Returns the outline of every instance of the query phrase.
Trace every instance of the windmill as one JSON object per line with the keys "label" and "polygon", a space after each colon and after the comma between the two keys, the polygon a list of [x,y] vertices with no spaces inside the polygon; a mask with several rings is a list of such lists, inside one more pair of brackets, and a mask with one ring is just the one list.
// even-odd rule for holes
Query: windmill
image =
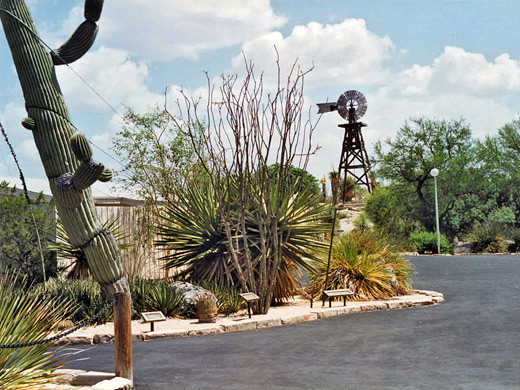
{"label": "windmill", "polygon": [[337,126],[345,129],[339,166],[338,170],[340,183],[343,177],[343,196],[342,201],[345,202],[346,188],[346,179],[348,175],[354,179],[354,185],[360,184],[367,187],[369,192],[373,191],[369,177],[370,169],[370,164],[364,143],[361,128],[368,125],[358,120],[367,112],[367,101],[365,97],[361,92],[354,90],[349,90],[340,95],[337,102],[329,103],[318,103],[318,114],[336,111],[349,122]]}

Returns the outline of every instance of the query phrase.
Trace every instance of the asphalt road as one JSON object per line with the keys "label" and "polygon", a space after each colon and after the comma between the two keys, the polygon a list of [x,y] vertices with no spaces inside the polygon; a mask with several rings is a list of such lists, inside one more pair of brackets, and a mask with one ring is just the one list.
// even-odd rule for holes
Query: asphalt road
{"label": "asphalt road", "polygon": [[[413,288],[434,290],[444,293],[446,302],[435,306],[386,311],[360,313],[294,325],[255,331],[159,341],[134,343],[134,382],[136,390],[215,389],[263,390],[268,389],[462,389],[520,389],[520,256],[469,256],[445,257],[429,256],[409,258],[416,267]],[[110,372],[114,370],[112,345],[98,345],[75,357],[88,358],[74,362],[67,367]]]}

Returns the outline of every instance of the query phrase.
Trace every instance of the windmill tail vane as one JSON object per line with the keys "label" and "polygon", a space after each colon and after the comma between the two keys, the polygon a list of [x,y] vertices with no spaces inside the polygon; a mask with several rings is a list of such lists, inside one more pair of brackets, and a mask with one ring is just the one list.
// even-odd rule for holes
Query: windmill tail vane
{"label": "windmill tail vane", "polygon": [[320,114],[335,111],[338,109],[338,105],[337,102],[332,102],[334,103],[317,103],[318,109],[318,114]]}

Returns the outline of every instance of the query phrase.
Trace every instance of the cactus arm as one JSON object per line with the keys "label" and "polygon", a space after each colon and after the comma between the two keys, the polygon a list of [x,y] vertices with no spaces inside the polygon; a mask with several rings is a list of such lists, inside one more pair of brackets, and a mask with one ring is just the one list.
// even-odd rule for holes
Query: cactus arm
{"label": "cactus arm", "polygon": [[[106,295],[129,291],[123,268],[120,251],[112,232],[103,229],[96,213],[90,186],[95,180],[108,178],[108,171],[103,165],[92,160],[92,152],[85,137],[76,133],[56,77],[54,66],[51,56],[35,34],[36,28],[29,9],[24,0],[0,0],[0,7],[9,12],[0,12],[0,18],[9,44],[24,96],[28,117],[22,121],[23,126],[31,131],[54,197],[58,213],[72,244],[85,252],[89,266],[95,279],[101,286]],[[98,18],[101,12],[102,0],[86,1],[85,12],[92,20]]]}
{"label": "cactus arm", "polygon": [[84,13],[85,21],[78,27],[70,38],[61,46],[50,53],[54,65],[58,65],[69,64],[79,59],[90,49],[94,42],[98,31],[98,27],[96,23],[99,19],[102,11],[104,0],[85,0]]}
{"label": "cactus arm", "polygon": [[50,53],[51,54],[54,65],[58,65],[69,64],[79,59],[90,49],[94,42],[98,31],[98,27],[95,22],[85,21],[80,25],[69,39],[59,48]]}

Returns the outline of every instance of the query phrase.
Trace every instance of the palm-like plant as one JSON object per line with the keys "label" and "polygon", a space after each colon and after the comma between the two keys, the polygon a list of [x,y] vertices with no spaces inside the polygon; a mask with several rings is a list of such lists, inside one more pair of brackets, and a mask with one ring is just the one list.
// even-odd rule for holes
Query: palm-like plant
{"label": "palm-like plant", "polygon": [[[319,205],[319,198],[310,187],[299,188],[296,182],[292,184],[295,189],[281,192],[276,191],[276,186],[266,190],[271,198],[271,202],[280,204],[279,212],[274,221],[262,221],[255,211],[258,207],[246,207],[245,229],[240,227],[248,233],[246,238],[234,228],[239,223],[238,212],[240,206],[234,204],[237,189],[230,180],[226,189],[226,204],[220,203],[210,183],[202,181],[192,185],[179,194],[179,201],[168,205],[162,215],[158,231],[162,238],[155,243],[172,251],[170,255],[164,257],[166,267],[176,269],[179,276],[198,281],[205,280],[233,285],[238,283],[235,264],[232,260],[230,245],[238,254],[240,262],[246,261],[246,251],[250,257],[253,268],[253,277],[260,278],[260,271],[261,256],[265,256],[264,242],[274,237],[265,237],[259,223],[273,223],[275,233],[281,244],[281,260],[276,277],[276,284],[273,297],[276,302],[291,297],[299,285],[297,275],[301,269],[312,270],[312,266],[307,259],[313,258],[318,248],[322,248],[324,244],[318,237],[330,229],[323,217],[325,206]],[[236,205],[238,219],[224,221],[221,212],[222,207],[234,209]],[[231,243],[225,229],[225,223],[232,228]],[[259,202],[266,198],[265,194],[253,200]]]}
{"label": "palm-like plant", "polygon": [[[60,221],[58,223],[56,229],[56,241],[48,245],[49,249],[57,251],[58,256],[72,261],[64,269],[67,273],[67,279],[86,279],[92,275],[88,266],[86,255],[82,249],[76,247],[70,243],[69,237]],[[130,248],[132,244],[123,242],[128,236],[122,229],[120,223],[115,219],[111,219],[103,223],[103,230],[108,230],[112,231],[121,250]]]}
{"label": "palm-like plant", "polygon": [[354,230],[348,234],[340,236],[334,244],[332,249],[328,280],[327,279],[327,267],[328,253],[324,253],[320,260],[316,264],[316,272],[311,275],[311,283],[307,288],[312,295],[317,295],[326,289],[349,288],[355,293],[354,298],[359,300],[382,299],[405,294],[409,292],[410,286],[408,279],[412,270],[411,265],[391,246],[387,244],[379,237],[374,234]]}
{"label": "palm-like plant", "polygon": [[[34,295],[28,295],[25,289],[18,288],[19,281],[13,275],[2,275],[0,279],[0,344],[22,343],[43,340],[58,331],[60,322],[65,318],[65,314],[69,309],[67,304],[56,305],[54,301],[46,301],[40,300]],[[52,371],[63,366],[57,350],[52,350],[53,344],[46,343],[40,345],[11,349],[0,349],[0,389],[5,390],[22,389],[26,390],[39,388],[52,380]]]}

